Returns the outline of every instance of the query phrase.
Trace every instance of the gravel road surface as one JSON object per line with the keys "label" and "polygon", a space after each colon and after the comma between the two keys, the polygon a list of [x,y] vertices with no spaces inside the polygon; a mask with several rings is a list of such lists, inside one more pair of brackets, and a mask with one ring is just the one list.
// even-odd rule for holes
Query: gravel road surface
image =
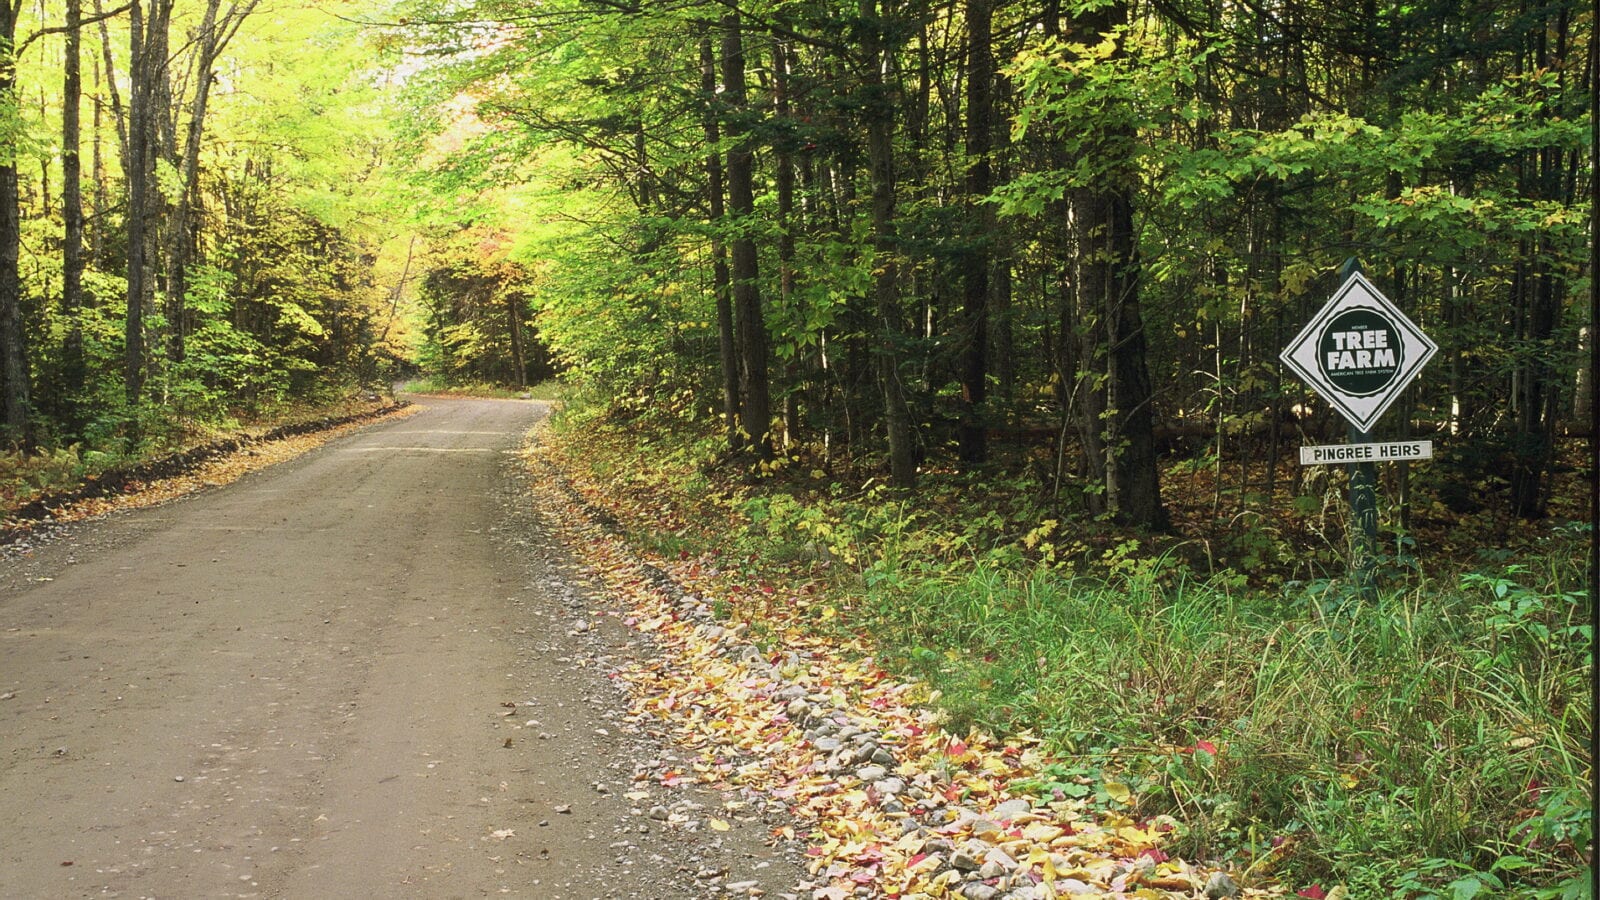
{"label": "gravel road surface", "polygon": [[[571,628],[597,602],[522,502],[516,447],[544,407],[527,401],[427,400],[418,415],[366,428],[298,459],[193,498],[70,528],[47,543],[0,556],[0,898],[342,898],[526,896],[542,898],[784,896],[801,877],[793,860],[765,846],[759,820],[720,834],[693,830],[694,810],[719,803],[716,794],[674,793],[632,778],[673,751],[653,744],[605,673],[612,655],[646,652],[618,627]],[[646,801],[624,797],[644,787],[655,792]]]}

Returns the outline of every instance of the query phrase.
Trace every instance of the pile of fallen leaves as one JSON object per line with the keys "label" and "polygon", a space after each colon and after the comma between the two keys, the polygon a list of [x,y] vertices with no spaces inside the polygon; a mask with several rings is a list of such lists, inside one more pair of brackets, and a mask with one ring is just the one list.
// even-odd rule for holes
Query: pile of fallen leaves
{"label": "pile of fallen leaves", "polygon": [[182,454],[173,465],[149,465],[147,477],[120,477],[102,486],[93,477],[80,488],[59,496],[41,498],[24,508],[8,510],[0,523],[0,544],[14,540],[41,525],[67,524],[115,511],[153,506],[206,489],[227,485],[250,473],[296,457],[374,421],[409,417],[420,411],[420,407],[406,406],[341,417],[339,423],[321,427],[320,423],[277,428],[259,435],[235,439],[219,452]]}
{"label": "pile of fallen leaves", "polygon": [[606,586],[618,618],[654,640],[659,655],[622,671],[639,708],[657,717],[697,759],[690,767],[652,773],[665,786],[691,780],[784,802],[796,824],[778,827],[774,839],[805,839],[813,877],[812,900],[862,897],[1022,900],[1089,897],[1281,897],[1280,888],[1241,886],[1242,878],[1170,856],[1164,848],[1179,824],[1167,817],[1140,818],[1127,785],[1104,778],[1088,798],[1021,790],[1050,762],[1032,736],[953,735],[943,729],[924,686],[897,680],[875,663],[866,644],[832,637],[812,624],[832,618],[829,598],[813,585],[752,585],[717,568],[713,558],[647,559],[608,526],[624,515],[560,448],[542,441],[528,452],[539,509]]}

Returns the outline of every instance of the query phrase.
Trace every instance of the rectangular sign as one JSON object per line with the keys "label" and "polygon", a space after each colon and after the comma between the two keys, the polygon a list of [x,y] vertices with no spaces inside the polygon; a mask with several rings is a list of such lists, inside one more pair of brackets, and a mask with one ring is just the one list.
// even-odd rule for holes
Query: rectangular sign
{"label": "rectangular sign", "polygon": [[1349,444],[1310,446],[1300,448],[1300,464],[1313,465],[1369,462],[1400,462],[1434,458],[1432,440]]}

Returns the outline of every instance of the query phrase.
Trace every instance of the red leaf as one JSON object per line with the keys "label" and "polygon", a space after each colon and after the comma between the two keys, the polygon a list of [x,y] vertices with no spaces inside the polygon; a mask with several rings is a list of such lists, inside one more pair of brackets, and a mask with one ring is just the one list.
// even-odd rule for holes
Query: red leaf
{"label": "red leaf", "polygon": [[1311,900],[1325,900],[1327,894],[1320,884],[1315,884],[1297,892],[1296,896],[1308,898]]}
{"label": "red leaf", "polygon": [[1196,749],[1204,751],[1214,756],[1218,753],[1216,745],[1210,741],[1202,740],[1196,743]]}

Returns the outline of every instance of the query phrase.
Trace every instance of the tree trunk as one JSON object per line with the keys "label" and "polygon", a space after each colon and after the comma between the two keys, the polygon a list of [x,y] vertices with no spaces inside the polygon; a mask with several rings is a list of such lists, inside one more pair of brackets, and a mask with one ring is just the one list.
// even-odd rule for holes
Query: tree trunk
{"label": "tree trunk", "polygon": [[753,174],[754,164],[747,120],[744,53],[740,17],[735,11],[722,18],[722,50],[723,94],[730,116],[727,130],[734,141],[727,154],[728,207],[737,229],[731,245],[733,308],[739,348],[742,393],[741,426],[760,459],[771,459],[773,452],[770,434],[770,389],[767,366],[767,340],[760,299],[757,247],[748,227],[754,212]]}
{"label": "tree trunk", "polygon": [[[1095,137],[1102,175],[1097,184],[1072,190],[1072,203],[1078,240],[1080,304],[1099,316],[1093,333],[1103,344],[1092,349],[1104,367],[1095,377],[1103,382],[1103,391],[1087,391],[1093,402],[1085,404],[1085,430],[1101,437],[1105,511],[1124,524],[1161,529],[1168,524],[1160,493],[1153,432],[1152,391],[1146,362],[1146,340],[1139,303],[1140,271],[1132,199],[1138,175],[1128,150],[1133,138],[1127,126],[1112,124]],[[1128,22],[1128,6],[1124,0],[1076,15],[1074,25],[1079,34],[1090,41]],[[1127,118],[1112,114],[1112,123]]]}
{"label": "tree trunk", "polygon": [[130,9],[130,68],[133,78],[128,107],[128,124],[124,138],[124,167],[128,193],[127,212],[127,251],[128,259],[126,301],[124,375],[125,397],[130,406],[136,406],[142,398],[145,375],[144,323],[146,260],[146,221],[149,196],[149,148],[153,127],[150,89],[147,84],[150,68],[146,44],[143,0],[133,0]]}
{"label": "tree trunk", "polygon": [[900,371],[901,318],[898,277],[893,166],[893,134],[895,104],[883,77],[889,49],[885,46],[888,12],[880,15],[876,0],[860,0],[863,39],[864,115],[866,119],[874,254],[874,288],[875,312],[878,319],[876,347],[878,375],[884,398],[892,486],[906,490],[915,487],[917,474],[910,414]]}
{"label": "tree trunk", "polygon": [[991,48],[992,0],[967,0],[968,49],[966,146],[967,168],[965,187],[968,225],[971,229],[961,259],[963,287],[963,358],[958,439],[960,462],[968,468],[985,462],[988,455],[985,414],[987,396],[989,300],[994,214],[991,205],[983,201],[993,189],[991,154],[993,147],[992,135],[994,62]]}
{"label": "tree trunk", "polygon": [[[30,375],[26,352],[20,278],[20,200],[16,159],[8,153],[0,162],[0,389],[5,437],[9,442],[25,445],[30,441]],[[10,0],[0,0],[0,44],[6,48],[7,56],[14,43],[18,7]],[[8,62],[0,67],[0,102],[11,102],[15,85],[15,69]]]}
{"label": "tree trunk", "polygon": [[[781,130],[775,144],[775,179],[778,225],[779,309],[792,311],[796,286],[795,191],[796,178],[791,137]],[[797,348],[789,354],[785,369],[782,418],[784,425],[784,447],[798,441],[800,414],[799,407],[801,380],[799,363],[802,357]],[[773,44],[773,77],[774,111],[782,129],[787,129],[791,121],[789,89],[790,47],[780,39]]]}
{"label": "tree trunk", "polygon": [[97,60],[94,64],[93,116],[91,123],[91,178],[93,186],[91,199],[94,227],[89,240],[89,258],[97,265],[103,265],[105,261],[106,172],[104,162],[102,133],[103,121],[103,105],[100,94],[102,78],[99,64]]}
{"label": "tree trunk", "polygon": [[523,304],[523,295],[515,291],[507,291],[505,297],[514,372],[514,384],[520,392],[528,387],[527,364],[523,326],[524,309]]}
{"label": "tree trunk", "polygon": [[1600,432],[1596,428],[1596,411],[1595,370],[1589,365],[1594,337],[1594,324],[1579,329],[1579,362],[1574,383],[1574,404],[1573,425],[1569,430],[1569,434],[1580,434],[1600,439]]}
{"label": "tree trunk", "polygon": [[[993,249],[993,283],[991,287],[991,320],[995,331],[993,343],[996,379],[1005,421],[1015,423],[1017,403],[1018,358],[1015,343],[1015,314],[1013,300],[1014,283],[1013,264],[1015,253],[1011,230],[996,229],[997,244]],[[1013,177],[1009,161],[1011,146],[1006,123],[995,113],[990,119],[999,125],[996,134],[996,178],[999,183],[1006,183]],[[996,79],[994,107],[1005,108],[1010,94],[1008,81],[1002,77]]]}
{"label": "tree trunk", "polygon": [[175,161],[179,177],[179,191],[167,222],[165,235],[167,314],[169,329],[169,355],[173,362],[183,361],[185,353],[187,272],[193,241],[191,219],[199,200],[199,161],[216,62],[243,22],[255,9],[259,0],[249,0],[242,4],[235,3],[219,18],[221,0],[208,0],[202,23],[196,38],[195,86],[182,155]]}
{"label": "tree trunk", "polygon": [[[1523,519],[1537,519],[1547,515],[1550,470],[1554,462],[1565,373],[1555,362],[1561,351],[1557,342],[1566,283],[1555,270],[1557,253],[1548,236],[1541,234],[1524,243],[1524,252],[1532,254],[1521,283],[1521,308],[1526,311],[1519,337],[1528,351],[1520,367],[1510,483],[1513,512]],[[1576,177],[1567,177],[1567,154],[1562,148],[1548,147],[1527,154],[1527,169],[1532,181],[1523,188],[1533,199],[1555,201],[1565,206],[1573,205]],[[1534,33],[1533,63],[1541,70],[1554,66],[1563,77],[1568,47],[1569,13],[1564,9],[1556,13],[1556,21]],[[1574,176],[1582,158],[1575,151],[1570,162]],[[1541,106],[1536,116],[1542,122],[1549,118],[1548,106]]]}
{"label": "tree trunk", "polygon": [[[117,84],[111,38],[101,0],[95,0],[94,8],[100,34],[103,65],[104,87],[110,96],[112,111],[119,141],[119,154],[126,163],[127,157],[127,125],[120,93]],[[130,21],[133,12],[130,7]]]}
{"label": "tree trunk", "polygon": [[716,66],[712,41],[708,31],[703,31],[700,40],[701,85],[705,106],[703,127],[708,148],[705,163],[709,216],[713,230],[711,241],[713,291],[717,318],[722,385],[723,412],[729,452],[738,452],[744,447],[739,424],[740,411],[739,366],[732,308],[730,276],[727,249],[723,239],[714,230],[724,225],[725,209],[723,168],[719,149],[720,129],[716,104]]}
{"label": "tree trunk", "polygon": [[82,305],[81,288],[84,265],[84,219],[81,184],[81,60],[80,56],[81,0],[67,0],[66,6],[62,112],[62,163],[63,183],[62,196],[64,225],[62,311],[68,328],[63,354],[64,397],[63,409],[70,424],[76,425],[76,406],[85,384],[82,333],[77,320],[77,312]]}
{"label": "tree trunk", "polygon": [[208,0],[197,40],[196,80],[187,133],[181,157],[175,161],[179,175],[178,192],[166,221],[162,244],[165,257],[165,300],[168,331],[168,356],[171,363],[181,363],[185,356],[187,271],[190,244],[189,217],[197,191],[198,161],[205,118],[208,106],[212,64],[219,49],[216,19],[221,0]]}

